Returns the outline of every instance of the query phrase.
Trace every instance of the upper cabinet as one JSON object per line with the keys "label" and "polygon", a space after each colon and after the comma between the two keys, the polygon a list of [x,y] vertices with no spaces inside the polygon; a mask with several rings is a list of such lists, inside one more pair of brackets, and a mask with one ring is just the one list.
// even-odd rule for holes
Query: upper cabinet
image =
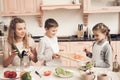
{"label": "upper cabinet", "polygon": [[[66,0],[62,1],[65,3],[63,3],[58,0],[59,1],[55,0],[57,1],[53,0],[55,1],[50,1],[48,5],[47,0],[43,0],[42,2],[41,9],[44,10],[48,10],[61,9],[80,9],[81,3],[80,4],[79,0],[68,0],[64,1]],[[73,2],[74,1],[76,2]]]}
{"label": "upper cabinet", "polygon": [[0,15],[5,16],[12,16],[27,15],[40,15],[40,10],[41,0],[2,0],[2,4],[3,2],[2,6],[3,10],[2,8],[2,14]]}
{"label": "upper cabinet", "polygon": [[120,12],[120,2],[117,2],[117,0],[83,0],[83,12],[86,13],[99,13],[112,12]]}
{"label": "upper cabinet", "polygon": [[3,0],[3,5],[2,3],[3,7],[3,11],[2,15],[11,14],[16,14],[14,13],[19,14],[20,12],[20,0]]}
{"label": "upper cabinet", "polygon": [[80,4],[65,4],[67,5],[64,4],[62,5],[41,5],[41,9],[44,10],[48,10],[61,9],[80,9]]}

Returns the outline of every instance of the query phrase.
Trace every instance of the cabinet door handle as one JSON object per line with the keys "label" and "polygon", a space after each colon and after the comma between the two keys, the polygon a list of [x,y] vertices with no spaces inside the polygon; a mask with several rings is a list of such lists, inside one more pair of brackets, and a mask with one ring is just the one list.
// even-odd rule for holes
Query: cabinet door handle
{"label": "cabinet door handle", "polygon": [[10,14],[14,14],[16,12],[10,12]]}
{"label": "cabinet door handle", "polygon": [[62,49],[58,50],[61,51],[65,51]]}

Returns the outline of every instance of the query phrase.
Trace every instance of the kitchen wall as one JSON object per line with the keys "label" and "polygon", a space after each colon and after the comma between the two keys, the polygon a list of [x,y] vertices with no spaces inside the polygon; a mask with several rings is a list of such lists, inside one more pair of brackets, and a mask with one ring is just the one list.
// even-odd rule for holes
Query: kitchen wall
{"label": "kitchen wall", "polygon": [[[60,9],[56,9],[58,10],[44,11],[43,20],[43,24],[44,22],[47,18],[52,18],[56,19],[59,24],[59,29],[57,35],[60,36],[65,36],[76,35],[77,28],[78,24],[79,24],[83,23],[82,18],[82,12],[79,10],[74,10]],[[111,33],[113,34],[117,34],[118,32],[118,13],[102,13],[100,14],[91,14],[89,15],[88,24],[89,29],[91,30],[93,26],[97,23],[102,22],[109,26],[110,30],[111,28]],[[22,18],[26,21],[27,27],[28,32],[32,34],[34,36],[43,36],[45,31],[44,32],[44,28],[43,27],[39,27],[39,26],[36,16],[25,16],[23,17],[22,15],[21,19]],[[0,15],[0,21],[4,21],[5,23],[5,24],[9,25],[9,23],[11,19],[11,17],[1,17]],[[60,4],[60,2],[69,1],[67,0],[61,1],[61,0],[55,2],[51,2],[56,0],[44,0],[44,4],[52,4],[56,3],[56,2]],[[0,8],[1,10],[1,5]]]}

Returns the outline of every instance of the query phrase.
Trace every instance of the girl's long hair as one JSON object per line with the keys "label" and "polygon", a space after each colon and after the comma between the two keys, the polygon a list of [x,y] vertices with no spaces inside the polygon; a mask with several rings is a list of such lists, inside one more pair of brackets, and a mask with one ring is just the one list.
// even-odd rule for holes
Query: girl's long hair
{"label": "girl's long hair", "polygon": [[107,39],[109,42],[110,45],[111,43],[110,30],[106,25],[102,23],[99,23],[95,25],[92,30],[94,31],[98,30],[102,33],[106,35]]}

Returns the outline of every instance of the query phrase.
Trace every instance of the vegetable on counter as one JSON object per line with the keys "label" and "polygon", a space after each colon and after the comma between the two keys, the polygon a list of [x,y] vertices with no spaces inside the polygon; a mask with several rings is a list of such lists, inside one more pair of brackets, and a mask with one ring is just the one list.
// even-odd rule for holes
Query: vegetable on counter
{"label": "vegetable on counter", "polygon": [[32,76],[31,78],[30,72],[22,72],[20,76],[21,76],[21,80],[32,80]]}
{"label": "vegetable on counter", "polygon": [[12,49],[17,51],[18,53],[19,58],[23,58],[22,54],[20,54],[20,52],[17,47],[13,44],[12,45]]}
{"label": "vegetable on counter", "polygon": [[44,76],[49,76],[51,73],[51,71],[49,70],[44,72]]}
{"label": "vegetable on counter", "polygon": [[16,78],[17,74],[15,71],[5,71],[4,73],[4,77],[7,78]]}
{"label": "vegetable on counter", "polygon": [[75,54],[74,57],[74,59],[78,59],[79,60],[83,58],[84,57],[78,54]]}
{"label": "vegetable on counter", "polygon": [[89,69],[93,67],[93,63],[91,62],[87,62],[86,64],[86,68]]}
{"label": "vegetable on counter", "polygon": [[55,69],[56,75],[59,76],[68,77],[72,77],[73,75],[73,73],[67,70],[65,70],[59,67],[58,67],[56,68]]}

